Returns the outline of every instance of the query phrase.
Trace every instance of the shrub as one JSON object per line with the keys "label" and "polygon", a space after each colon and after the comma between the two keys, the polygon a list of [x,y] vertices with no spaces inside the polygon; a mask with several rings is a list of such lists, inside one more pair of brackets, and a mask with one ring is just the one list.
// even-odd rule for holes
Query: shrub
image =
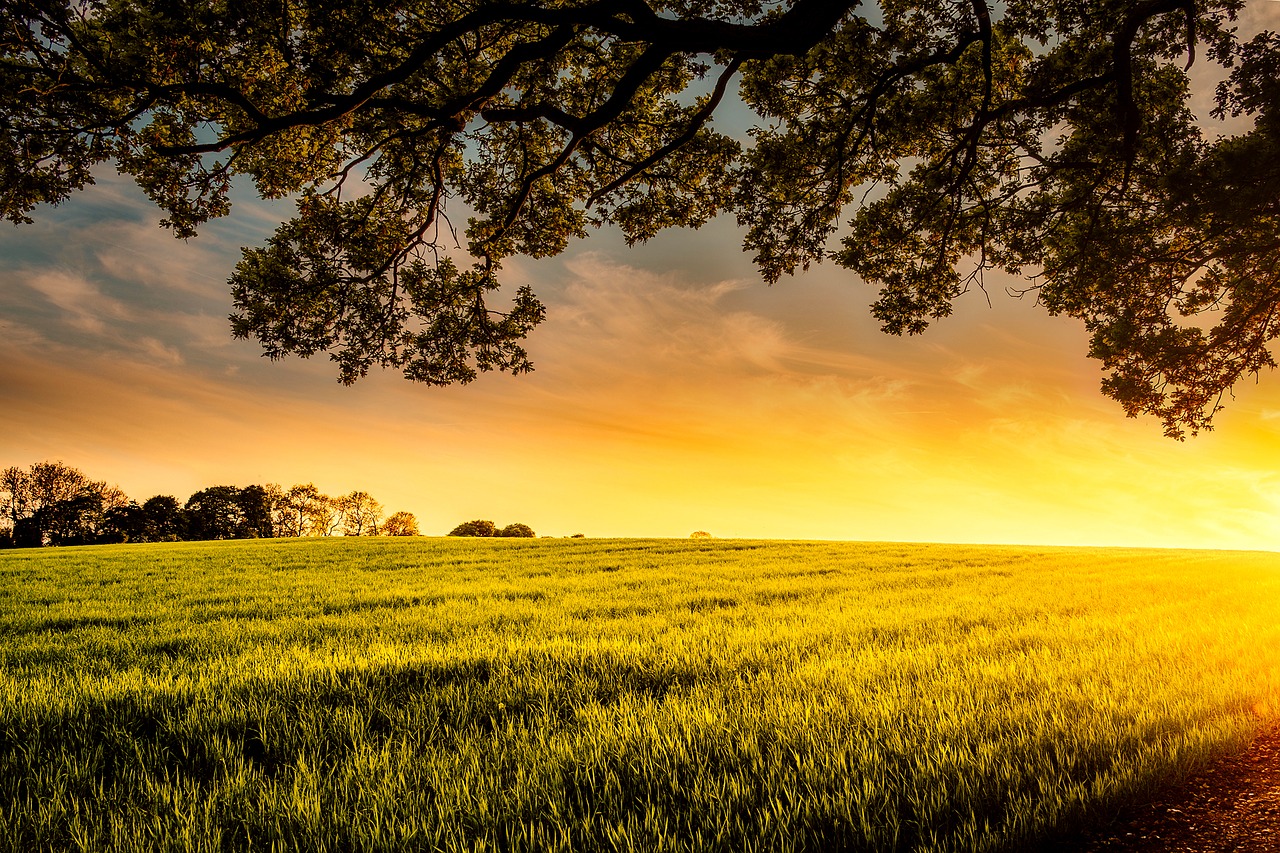
{"label": "shrub", "polygon": [[514,523],[508,525],[497,532],[495,535],[501,537],[534,538],[536,534],[529,526],[521,523]]}
{"label": "shrub", "polygon": [[690,537],[694,539],[706,539],[713,538],[709,532],[701,530],[693,532]]}
{"label": "shrub", "polygon": [[448,535],[453,536],[490,537],[497,535],[496,527],[492,521],[484,520],[475,520],[463,523],[454,528]]}

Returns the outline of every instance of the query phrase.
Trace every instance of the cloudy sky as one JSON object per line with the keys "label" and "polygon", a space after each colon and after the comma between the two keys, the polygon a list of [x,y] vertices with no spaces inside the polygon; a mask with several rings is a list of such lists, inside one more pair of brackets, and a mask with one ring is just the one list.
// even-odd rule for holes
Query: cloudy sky
{"label": "cloudy sky", "polygon": [[[1050,317],[1031,300],[1005,296],[1020,280],[988,279],[990,299],[973,292],[925,336],[905,339],[882,336],[867,311],[874,291],[843,269],[827,266],[767,288],[740,250],[736,226],[722,219],[697,232],[670,232],[631,250],[614,233],[598,232],[555,260],[508,263],[507,281],[532,284],[550,314],[528,342],[536,372],[523,378],[493,373],[464,388],[426,389],[387,372],[343,388],[327,359],[266,361],[253,343],[230,339],[228,279],[243,245],[260,245],[288,210],[239,193],[231,215],[184,243],[156,226],[160,215],[131,183],[107,170],[96,185],[60,207],[38,209],[36,225],[0,228],[0,466],[58,458],[141,499],[159,493],[185,497],[205,485],[314,482],[331,495],[362,487],[393,510],[414,511],[424,533],[441,534],[468,518],[527,523],[542,535],[685,536],[697,529],[738,537],[1280,548],[1280,375],[1239,387],[1211,433],[1180,443],[1163,438],[1157,421],[1129,419],[1097,390],[1101,375],[1078,321]],[[1247,9],[1246,27],[1280,27],[1280,3],[1256,0]]]}

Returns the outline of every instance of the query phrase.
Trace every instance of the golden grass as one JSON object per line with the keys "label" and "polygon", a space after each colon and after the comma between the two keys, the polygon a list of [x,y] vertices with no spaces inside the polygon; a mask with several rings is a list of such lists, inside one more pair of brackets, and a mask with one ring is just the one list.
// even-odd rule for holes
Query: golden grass
{"label": "golden grass", "polygon": [[1242,745],[1280,714],[1280,555],[1265,553],[733,541],[383,539],[122,546],[0,553],[0,850],[855,850],[1016,851],[1097,816]]}

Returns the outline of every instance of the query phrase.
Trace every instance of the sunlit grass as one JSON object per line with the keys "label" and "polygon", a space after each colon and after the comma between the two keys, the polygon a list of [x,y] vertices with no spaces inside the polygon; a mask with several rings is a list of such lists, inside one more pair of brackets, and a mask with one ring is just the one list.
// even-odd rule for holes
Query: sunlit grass
{"label": "sunlit grass", "polygon": [[1013,850],[1097,816],[1233,749],[1280,716],[1280,554],[730,541],[546,540],[301,540],[107,547],[0,553],[0,850]]}

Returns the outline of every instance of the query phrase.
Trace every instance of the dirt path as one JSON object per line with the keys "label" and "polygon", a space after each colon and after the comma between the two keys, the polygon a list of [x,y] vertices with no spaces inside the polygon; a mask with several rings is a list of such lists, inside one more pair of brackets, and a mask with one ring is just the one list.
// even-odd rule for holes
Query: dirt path
{"label": "dirt path", "polygon": [[1237,853],[1280,853],[1280,728],[1260,735],[1243,754],[1229,759],[1171,791],[1156,803],[1128,808],[1107,828],[1059,843],[1050,850],[1086,853]]}

